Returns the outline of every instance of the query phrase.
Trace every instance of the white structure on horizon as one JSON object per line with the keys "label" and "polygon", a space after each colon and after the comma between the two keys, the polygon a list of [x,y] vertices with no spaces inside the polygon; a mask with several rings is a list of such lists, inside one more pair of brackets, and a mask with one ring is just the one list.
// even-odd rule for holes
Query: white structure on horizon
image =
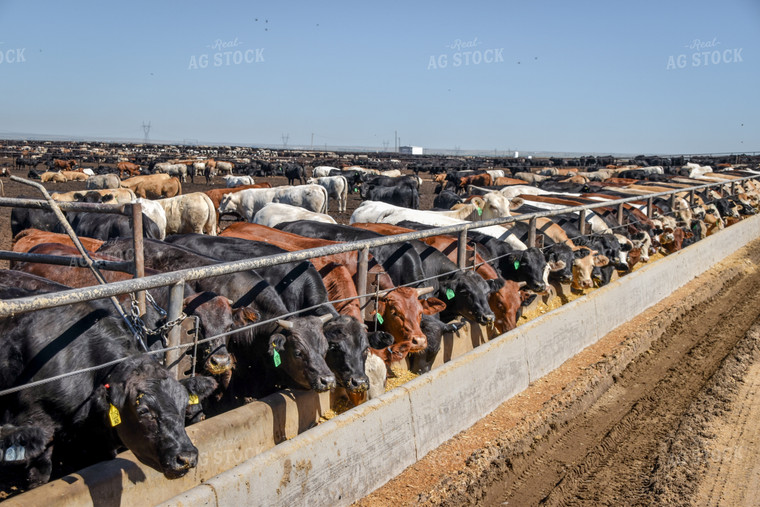
{"label": "white structure on horizon", "polygon": [[423,153],[423,149],[422,147],[414,146],[400,146],[399,149],[399,153],[401,154],[412,155],[422,155]]}

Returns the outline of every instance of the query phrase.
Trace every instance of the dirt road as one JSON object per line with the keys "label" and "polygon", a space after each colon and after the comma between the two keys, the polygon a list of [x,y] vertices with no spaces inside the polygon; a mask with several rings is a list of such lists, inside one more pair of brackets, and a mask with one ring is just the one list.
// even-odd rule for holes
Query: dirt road
{"label": "dirt road", "polygon": [[359,504],[364,505],[397,504],[564,505],[742,505],[754,503],[760,469],[760,430],[755,423],[760,415],[760,369],[758,365],[760,330],[756,325],[760,312],[760,244],[754,243],[605,338],[450,441]]}

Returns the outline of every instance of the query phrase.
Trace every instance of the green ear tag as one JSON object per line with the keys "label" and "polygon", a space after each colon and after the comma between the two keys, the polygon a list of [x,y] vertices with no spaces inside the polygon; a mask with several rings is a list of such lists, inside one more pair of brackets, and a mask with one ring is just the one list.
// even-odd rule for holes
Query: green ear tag
{"label": "green ear tag", "polygon": [[279,367],[281,363],[281,360],[279,352],[275,349],[273,355],[273,359],[274,365],[275,367]]}
{"label": "green ear tag", "polygon": [[446,292],[446,296],[449,301],[455,297],[455,293],[454,290],[450,289],[447,289]]}
{"label": "green ear tag", "polygon": [[384,321],[382,316],[378,313],[375,314],[378,323],[382,325]]}
{"label": "green ear tag", "polygon": [[476,206],[476,211],[477,209],[478,216],[482,216],[482,210],[481,208]]}
{"label": "green ear tag", "polygon": [[520,266],[520,262],[515,260],[514,265],[515,270],[518,270]]}

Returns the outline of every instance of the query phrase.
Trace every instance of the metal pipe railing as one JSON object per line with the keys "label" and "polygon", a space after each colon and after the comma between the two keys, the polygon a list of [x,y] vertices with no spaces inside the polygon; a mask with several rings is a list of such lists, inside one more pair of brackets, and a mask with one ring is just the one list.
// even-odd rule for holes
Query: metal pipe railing
{"label": "metal pipe railing", "polygon": [[[99,286],[75,289],[8,300],[0,301],[0,318],[24,312],[93,300],[136,291],[152,289],[198,279],[258,269],[283,263],[307,260],[312,258],[387,245],[444,234],[459,234],[474,229],[552,216],[559,213],[577,212],[630,202],[641,201],[644,196],[633,197],[602,202],[516,216],[502,217],[481,221],[445,226],[432,229],[320,247],[294,252],[289,252],[268,256],[162,273],[138,279],[121,281]],[[645,198],[650,199],[667,196],[684,190],[674,190],[649,194]],[[725,183],[712,183],[693,187],[697,190],[723,185]],[[758,176],[751,176],[735,180],[739,182],[758,178]]]}

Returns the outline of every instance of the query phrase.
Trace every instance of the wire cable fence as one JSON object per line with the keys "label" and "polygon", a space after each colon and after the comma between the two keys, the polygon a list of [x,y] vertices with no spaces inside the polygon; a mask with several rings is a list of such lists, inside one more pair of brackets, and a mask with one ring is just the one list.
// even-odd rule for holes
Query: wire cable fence
{"label": "wire cable fence", "polygon": [[[726,182],[720,182],[695,187],[601,202],[597,204],[565,207],[561,209],[441,227],[390,236],[321,247],[246,260],[229,262],[165,273],[93,287],[83,288],[0,301],[0,318],[5,318],[21,313],[99,299],[115,295],[127,294],[136,290],[148,290],[172,284],[182,283],[192,280],[257,269],[278,264],[328,255],[399,243],[434,236],[457,233],[494,225],[502,225],[565,213],[602,208],[649,199],[650,206],[653,198],[668,196],[678,193],[725,186]],[[192,342],[145,351],[140,354],[154,355],[179,350],[187,350],[198,345],[248,331],[324,307],[355,300],[369,300],[378,294],[379,288],[373,293],[364,293],[349,297],[329,301],[283,314]],[[73,376],[111,367],[128,360],[133,356],[129,356],[101,364],[69,372],[1,390],[0,397]],[[476,264],[459,266],[454,270],[417,280],[394,288],[417,285],[429,281],[450,276],[464,269],[472,269],[512,254],[511,252]],[[759,177],[751,176],[733,182],[742,182]],[[609,228],[626,228],[629,223]],[[548,245],[539,249],[543,251],[552,247]],[[666,214],[675,216],[676,212],[672,210]],[[691,204],[690,210],[698,206]],[[372,272],[379,276],[381,272]]]}

